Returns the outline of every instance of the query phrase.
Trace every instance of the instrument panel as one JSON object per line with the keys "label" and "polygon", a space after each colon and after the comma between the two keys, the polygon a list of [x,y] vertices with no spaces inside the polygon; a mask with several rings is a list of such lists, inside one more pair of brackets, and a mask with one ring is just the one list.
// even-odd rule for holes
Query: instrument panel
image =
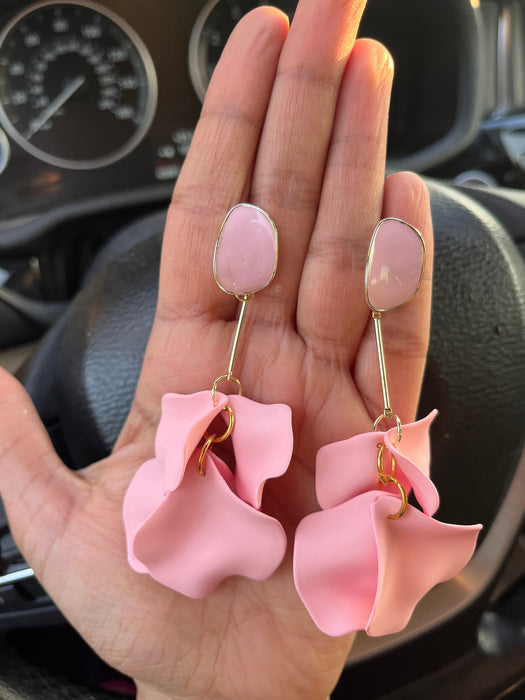
{"label": "instrument panel", "polygon": [[72,169],[88,169],[106,166],[126,155],[140,142],[150,126],[156,109],[157,87],[155,68],[149,52],[137,33],[119,17],[101,6],[77,2],[44,2],[24,9],[7,24],[0,36],[0,122],[10,137],[29,153],[49,164]]}
{"label": "instrument panel", "polygon": [[0,9],[0,221],[15,219],[79,201],[174,181],[179,173],[191,139],[200,108],[200,101],[192,85],[188,69],[188,43],[200,9],[199,4],[164,0],[155,0],[155,12],[137,0],[104,0],[100,3],[83,0],[26,2],[4,0]]}
{"label": "instrument panel", "polygon": [[[226,42],[236,23],[259,3],[253,0],[208,0],[201,9],[192,32],[189,47],[189,69],[194,88],[198,96],[202,100],[213,71],[216,66]],[[292,20],[298,0],[281,0],[275,4],[288,15],[291,21]]]}
{"label": "instrument panel", "polygon": [[[135,0],[3,0],[0,6],[0,233],[11,221],[27,219],[73,203],[163,186],[163,193],[177,178],[188,150],[209,80],[229,35],[239,18],[259,4],[260,0],[157,0],[150,4]],[[370,0],[362,23],[362,34],[382,40],[389,47],[399,68],[394,86],[391,115],[390,158],[400,156],[399,166],[424,168],[425,163],[439,161],[439,140],[448,147],[441,152],[443,159],[451,154],[449,134],[473,133],[473,117],[465,99],[458,101],[473,80],[468,65],[461,64],[466,31],[461,22],[473,23],[471,0],[444,0],[440,4],[409,0]],[[276,0],[275,4],[293,17],[297,0]],[[448,34],[446,54],[437,47],[440,27]],[[431,158],[410,161],[411,155],[430,149]],[[448,88],[438,95],[435,85]],[[434,73],[429,81],[427,69]]]}

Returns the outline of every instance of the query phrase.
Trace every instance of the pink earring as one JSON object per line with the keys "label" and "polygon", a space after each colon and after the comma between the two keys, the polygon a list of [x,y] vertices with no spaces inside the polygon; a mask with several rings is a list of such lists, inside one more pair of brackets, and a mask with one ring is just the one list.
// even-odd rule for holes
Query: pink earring
{"label": "pink earring", "polygon": [[[239,204],[232,208],[223,222],[215,248],[213,267],[215,280],[222,290],[236,297],[242,303],[227,373],[217,378],[209,390],[189,395],[167,394],[162,398],[162,414],[155,441],[155,457],[142,465],[135,475],[126,493],[123,511],[130,565],[137,572],[146,573],[164,585],[192,598],[204,598],[226,577],[239,574],[259,581],[269,577],[282,561],[286,548],[286,537],[280,522],[260,511],[265,480],[284,474],[291,458],[293,443],[290,407],[280,404],[262,405],[242,396],[241,382],[232,374],[248,301],[273,280],[277,263],[277,230],[265,211],[249,204]],[[212,450],[213,446],[231,437],[235,460],[234,472]],[[220,435],[206,433],[213,420],[220,415],[225,419],[225,432]],[[217,390],[223,381],[237,386],[238,395],[226,395]]]}
{"label": "pink earring", "polygon": [[[437,412],[406,426],[391,409],[381,330],[381,314],[410,302],[419,289],[425,262],[425,246],[419,230],[401,220],[390,218],[379,221],[372,238],[367,263],[365,289],[375,328],[384,403],[383,413],[376,419],[371,432],[321,447],[316,458],[316,492],[322,510],[305,517],[297,528],[294,553],[294,576],[297,590],[312,618],[321,631],[333,637],[364,629],[372,637],[400,631],[408,622],[417,603],[433,586],[454,576],[466,565],[473,553],[480,526],[460,526],[441,523],[432,518],[439,504],[439,496],[429,476],[430,449],[429,427]],[[423,511],[407,503],[412,490]],[[393,420],[395,427],[379,431],[381,423]]]}

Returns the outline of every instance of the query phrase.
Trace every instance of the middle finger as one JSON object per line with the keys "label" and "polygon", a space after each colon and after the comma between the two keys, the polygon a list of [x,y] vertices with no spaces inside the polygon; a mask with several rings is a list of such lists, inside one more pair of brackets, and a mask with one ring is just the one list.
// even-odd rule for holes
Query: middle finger
{"label": "middle finger", "polygon": [[259,295],[259,316],[280,317],[293,323],[302,267],[316,218],[333,120],[342,76],[354,42],[365,0],[300,0],[280,60],[260,143],[252,180],[251,201],[266,210],[275,222],[279,233],[279,265],[274,283]]}

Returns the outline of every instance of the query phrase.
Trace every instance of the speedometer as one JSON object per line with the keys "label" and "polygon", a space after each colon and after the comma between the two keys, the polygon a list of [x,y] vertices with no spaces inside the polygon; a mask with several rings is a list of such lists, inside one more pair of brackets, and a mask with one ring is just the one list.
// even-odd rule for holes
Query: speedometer
{"label": "speedometer", "polygon": [[[268,4],[262,0],[208,0],[198,16],[191,37],[189,49],[189,70],[194,88],[199,98],[203,100],[209,81],[228,38],[236,24],[242,16],[258,6]],[[298,0],[278,0],[270,3],[278,7],[292,17],[295,11]]]}
{"label": "speedometer", "polygon": [[0,120],[8,135],[29,153],[53,165],[75,169],[95,168],[110,164],[130,152],[144,136],[152,121],[156,105],[157,87],[154,66],[146,47],[135,31],[116,15],[94,3],[73,1],[69,2],[43,2],[30,6],[12,19],[0,36]]}

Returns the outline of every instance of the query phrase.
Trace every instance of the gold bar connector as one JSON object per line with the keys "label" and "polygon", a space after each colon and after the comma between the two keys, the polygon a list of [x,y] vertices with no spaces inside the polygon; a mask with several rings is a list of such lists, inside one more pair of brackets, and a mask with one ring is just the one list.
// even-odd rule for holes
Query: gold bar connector
{"label": "gold bar connector", "polygon": [[381,313],[374,311],[372,314],[375,330],[379,364],[380,373],[382,388],[384,407],[384,416],[388,418],[392,415],[392,410],[390,406],[390,402],[387,377],[382,333],[381,326]]}
{"label": "gold bar connector", "polygon": [[238,320],[233,342],[232,350],[229,363],[227,375],[227,379],[231,380],[233,376],[233,370],[238,348],[241,330],[243,325],[247,303],[251,297],[247,294],[242,297],[237,297],[241,303],[241,308]]}

